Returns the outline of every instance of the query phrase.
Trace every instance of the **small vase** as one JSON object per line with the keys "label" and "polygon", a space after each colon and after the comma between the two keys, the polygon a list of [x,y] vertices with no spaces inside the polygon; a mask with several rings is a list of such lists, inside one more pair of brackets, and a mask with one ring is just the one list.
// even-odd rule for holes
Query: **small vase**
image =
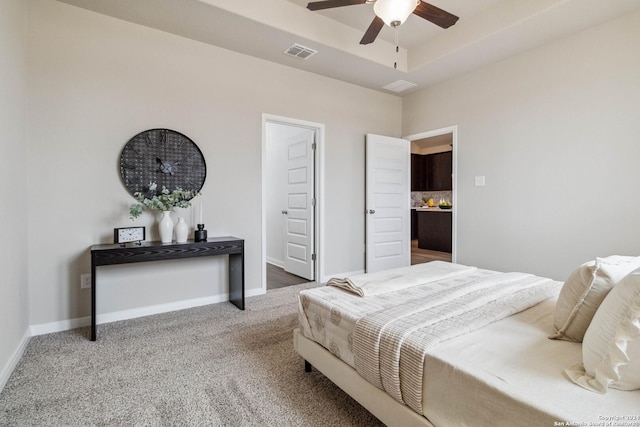
{"label": "small vase", "polygon": [[162,211],[162,216],[158,224],[160,237],[162,243],[168,243],[172,242],[174,224],[171,218],[171,211]]}
{"label": "small vase", "polygon": [[175,230],[176,242],[180,243],[184,243],[187,242],[188,236],[188,227],[183,217],[178,217],[178,221],[176,225],[175,226]]}

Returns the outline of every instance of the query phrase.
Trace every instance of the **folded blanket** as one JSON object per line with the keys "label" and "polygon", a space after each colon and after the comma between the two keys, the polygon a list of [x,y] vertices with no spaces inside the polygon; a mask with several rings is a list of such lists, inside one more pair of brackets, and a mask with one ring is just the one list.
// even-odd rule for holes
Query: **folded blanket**
{"label": "folded blanket", "polygon": [[328,281],[327,285],[341,288],[361,296],[369,296],[383,294],[450,278],[461,274],[465,274],[476,269],[476,267],[467,266],[440,261],[433,261],[426,263],[420,264],[377,272],[351,276],[346,278],[333,278]]}

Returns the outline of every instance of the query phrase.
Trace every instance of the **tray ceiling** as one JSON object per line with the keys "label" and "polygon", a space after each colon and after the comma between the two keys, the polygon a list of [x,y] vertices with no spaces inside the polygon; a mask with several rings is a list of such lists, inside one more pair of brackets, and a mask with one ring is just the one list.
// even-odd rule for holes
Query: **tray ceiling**
{"label": "tray ceiling", "polygon": [[[417,85],[398,95],[403,95],[419,90],[453,76],[461,74],[633,11],[640,9],[640,0],[436,0],[429,2],[460,17],[457,25],[445,30],[412,15],[399,29],[400,52],[396,54],[393,29],[384,27],[375,43],[364,46],[358,43],[374,16],[371,3],[313,12],[306,9],[307,0],[257,0],[253,1],[207,0],[57,0],[103,14],[260,58],[377,90],[386,91],[383,87],[398,80],[403,80]],[[306,61],[282,53],[295,43],[319,52]]]}

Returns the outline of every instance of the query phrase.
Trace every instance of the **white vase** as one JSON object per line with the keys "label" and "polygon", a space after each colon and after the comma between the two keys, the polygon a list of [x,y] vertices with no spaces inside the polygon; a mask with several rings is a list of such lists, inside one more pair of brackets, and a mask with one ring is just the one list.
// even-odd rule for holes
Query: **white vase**
{"label": "white vase", "polygon": [[168,243],[172,242],[174,224],[171,215],[171,211],[162,211],[162,216],[158,224],[161,242]]}
{"label": "white vase", "polygon": [[187,242],[188,236],[188,226],[185,221],[183,217],[178,217],[178,221],[175,226],[175,232],[176,242],[181,243]]}

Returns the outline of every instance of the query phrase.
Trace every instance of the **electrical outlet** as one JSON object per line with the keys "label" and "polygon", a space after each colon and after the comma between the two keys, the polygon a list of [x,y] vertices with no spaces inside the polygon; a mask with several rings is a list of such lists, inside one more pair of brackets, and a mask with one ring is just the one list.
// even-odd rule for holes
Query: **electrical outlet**
{"label": "electrical outlet", "polygon": [[89,273],[83,273],[85,274],[81,274],[81,289],[91,288],[91,274]]}

